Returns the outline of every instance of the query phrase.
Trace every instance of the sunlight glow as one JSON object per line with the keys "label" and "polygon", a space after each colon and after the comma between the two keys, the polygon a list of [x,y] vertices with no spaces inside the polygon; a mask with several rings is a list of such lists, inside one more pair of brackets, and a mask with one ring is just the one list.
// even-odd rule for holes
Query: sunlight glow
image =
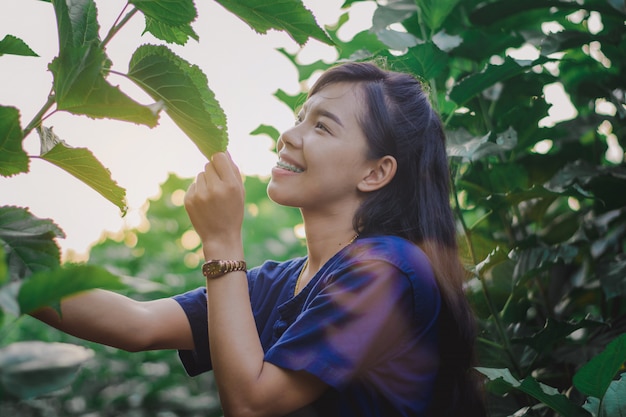
{"label": "sunlight glow", "polygon": [[184,249],[189,250],[191,250],[199,246],[201,242],[199,237],[197,233],[196,232],[192,230],[188,230],[182,235],[181,240],[181,245]]}
{"label": "sunlight glow", "polygon": [[559,122],[572,119],[576,117],[578,113],[577,111],[571,102],[561,83],[554,83],[545,85],[543,89],[547,102],[552,105],[548,111],[548,116],[540,120],[538,124],[541,127],[551,127]]}
{"label": "sunlight glow", "polygon": [[553,145],[553,141],[549,139],[545,139],[536,143],[531,150],[533,152],[539,154],[546,154],[551,150]]}
{"label": "sunlight glow", "polygon": [[183,206],[184,202],[184,197],[186,193],[186,191],[182,189],[178,189],[173,192],[170,197],[170,201],[176,206],[178,207]]}
{"label": "sunlight glow", "polygon": [[184,256],[183,261],[186,267],[190,268],[194,268],[198,267],[198,266],[202,260],[201,256],[196,253],[192,252],[188,253]]}
{"label": "sunlight glow", "polygon": [[574,211],[579,211],[581,207],[579,200],[573,197],[568,197],[568,198],[567,202],[569,207]]}
{"label": "sunlight glow", "polygon": [[610,162],[615,164],[619,164],[623,162],[625,157],[624,150],[620,145],[616,135],[613,132],[613,126],[608,120],[604,120],[597,129],[598,133],[606,137],[606,141],[608,148],[605,154],[605,158]]}
{"label": "sunlight glow", "polygon": [[295,235],[298,239],[305,239],[306,237],[305,231],[304,224],[300,223],[295,226],[294,227],[293,231]]}

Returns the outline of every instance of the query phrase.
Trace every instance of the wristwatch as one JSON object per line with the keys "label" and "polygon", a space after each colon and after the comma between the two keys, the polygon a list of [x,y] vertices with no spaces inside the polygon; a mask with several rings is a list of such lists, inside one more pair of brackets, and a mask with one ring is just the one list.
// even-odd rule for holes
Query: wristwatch
{"label": "wristwatch", "polygon": [[202,274],[208,279],[214,279],[222,276],[228,273],[236,271],[247,271],[247,266],[245,261],[223,260],[207,260],[202,266]]}

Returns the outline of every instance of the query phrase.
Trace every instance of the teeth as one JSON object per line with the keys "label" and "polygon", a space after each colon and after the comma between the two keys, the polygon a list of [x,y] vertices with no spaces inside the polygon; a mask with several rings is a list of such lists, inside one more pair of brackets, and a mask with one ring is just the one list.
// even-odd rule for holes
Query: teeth
{"label": "teeth", "polygon": [[301,169],[293,165],[287,163],[281,160],[278,160],[277,165],[279,167],[287,170],[292,172],[299,173],[303,172],[303,169]]}

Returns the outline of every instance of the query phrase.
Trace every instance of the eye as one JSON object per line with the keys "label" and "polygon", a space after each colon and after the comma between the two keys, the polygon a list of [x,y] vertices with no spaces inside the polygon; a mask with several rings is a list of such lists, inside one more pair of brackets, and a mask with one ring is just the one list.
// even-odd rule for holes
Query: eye
{"label": "eye", "polygon": [[321,122],[317,122],[315,126],[316,129],[320,129],[326,132],[330,133],[329,129],[322,123]]}
{"label": "eye", "polygon": [[303,118],[302,115],[303,114],[298,114],[298,116],[297,114],[294,122],[294,125],[297,125],[301,123]]}

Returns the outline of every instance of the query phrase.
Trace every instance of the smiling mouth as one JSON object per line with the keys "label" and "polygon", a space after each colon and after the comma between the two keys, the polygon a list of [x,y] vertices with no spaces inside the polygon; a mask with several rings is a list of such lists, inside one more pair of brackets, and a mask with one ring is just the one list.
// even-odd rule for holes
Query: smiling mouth
{"label": "smiling mouth", "polygon": [[304,171],[304,170],[300,168],[285,162],[281,160],[278,160],[277,165],[279,167],[286,170],[296,173],[300,173]]}

